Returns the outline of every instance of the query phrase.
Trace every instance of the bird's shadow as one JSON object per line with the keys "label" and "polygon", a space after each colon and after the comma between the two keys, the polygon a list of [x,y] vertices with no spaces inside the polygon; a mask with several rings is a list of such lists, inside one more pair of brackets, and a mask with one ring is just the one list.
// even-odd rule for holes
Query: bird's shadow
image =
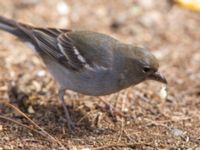
{"label": "bird's shadow", "polygon": [[[60,136],[62,135],[66,137],[71,137],[72,135],[69,131],[67,127],[67,123],[65,117],[64,111],[62,105],[59,103],[47,103],[42,104],[38,103],[34,103],[30,105],[25,105],[25,101],[28,99],[28,95],[25,93],[17,91],[16,90],[11,88],[8,93],[10,102],[11,104],[15,105],[32,120],[38,125],[49,133],[55,136]],[[83,108],[77,110],[77,106],[71,106],[67,105],[71,117],[74,122],[75,122],[76,126],[73,136],[77,137],[93,135],[100,135],[111,134],[116,131],[112,130],[114,129],[106,128],[99,128],[95,126],[93,121],[87,116],[87,112],[91,111]],[[17,115],[17,120],[18,119],[22,119],[21,120],[22,123],[30,125],[31,124],[28,120],[24,120],[22,116]],[[29,107],[32,107],[31,114],[29,111]],[[7,113],[11,110],[7,110],[2,112]],[[15,119],[16,115],[13,115],[12,118]],[[3,109],[6,110],[6,108]]]}

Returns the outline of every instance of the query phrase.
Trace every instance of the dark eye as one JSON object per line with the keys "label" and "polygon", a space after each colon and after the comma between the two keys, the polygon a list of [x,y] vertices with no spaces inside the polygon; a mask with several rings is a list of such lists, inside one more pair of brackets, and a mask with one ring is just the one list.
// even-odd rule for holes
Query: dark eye
{"label": "dark eye", "polygon": [[151,71],[152,70],[148,67],[144,67],[143,69],[143,73],[144,71],[146,73]]}

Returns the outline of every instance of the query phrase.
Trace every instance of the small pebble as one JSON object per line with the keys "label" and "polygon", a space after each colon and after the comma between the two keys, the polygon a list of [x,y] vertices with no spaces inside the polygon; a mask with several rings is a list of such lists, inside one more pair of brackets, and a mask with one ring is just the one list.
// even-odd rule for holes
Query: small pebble
{"label": "small pebble", "polygon": [[124,108],[123,111],[124,112],[126,113],[130,110],[128,108]]}
{"label": "small pebble", "polygon": [[183,137],[185,134],[185,132],[181,130],[176,128],[172,128],[171,130],[171,134],[174,136],[179,137]]}
{"label": "small pebble", "polygon": [[62,1],[64,2],[59,2],[57,5],[57,10],[60,15],[68,15],[70,11],[70,9],[66,2]]}
{"label": "small pebble", "polygon": [[9,141],[11,139],[8,137],[4,137],[5,142],[6,141]]}
{"label": "small pebble", "polygon": [[29,106],[27,111],[29,112],[27,113],[34,114],[35,112],[35,111],[31,105]]}
{"label": "small pebble", "polygon": [[46,71],[44,70],[40,70],[35,74],[39,77],[44,77],[46,75]]}
{"label": "small pebble", "polygon": [[32,82],[33,86],[32,84],[32,90],[35,90],[39,92],[40,90],[41,92],[42,87],[41,83],[38,82],[38,81],[34,81]]}
{"label": "small pebble", "polygon": [[83,148],[80,150],[92,150],[89,148]]}
{"label": "small pebble", "polygon": [[0,131],[3,131],[3,125],[0,125]]}

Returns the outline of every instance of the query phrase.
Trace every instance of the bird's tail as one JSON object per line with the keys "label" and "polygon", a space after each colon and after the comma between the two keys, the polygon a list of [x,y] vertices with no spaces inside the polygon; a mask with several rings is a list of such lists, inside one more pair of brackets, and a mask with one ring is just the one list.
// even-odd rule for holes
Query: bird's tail
{"label": "bird's tail", "polygon": [[4,17],[0,16],[0,30],[3,30],[8,32],[16,36],[22,40],[29,39],[30,39],[30,36],[29,35],[31,30],[29,29],[33,28],[31,26],[20,23],[17,22],[11,19],[8,19]]}

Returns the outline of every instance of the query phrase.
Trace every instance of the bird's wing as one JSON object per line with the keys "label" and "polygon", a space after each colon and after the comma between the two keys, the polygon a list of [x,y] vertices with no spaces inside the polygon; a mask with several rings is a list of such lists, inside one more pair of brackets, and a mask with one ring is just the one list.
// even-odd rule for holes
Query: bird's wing
{"label": "bird's wing", "polygon": [[49,56],[62,65],[67,68],[76,70],[78,71],[85,68],[92,69],[109,69],[112,65],[113,57],[113,53],[114,47],[117,42],[112,38],[108,36],[101,34],[92,32],[80,31],[72,31],[63,29],[47,28],[39,28],[17,22],[13,20],[5,18],[0,15],[0,29],[4,30],[18,37],[22,40],[28,42],[36,49],[41,56]]}
{"label": "bird's wing", "polygon": [[32,28],[31,35],[29,30],[28,32],[27,32],[34,42],[34,47],[36,44],[36,49],[42,56],[44,55],[48,55],[56,61],[62,65],[69,68],[70,69],[76,70],[76,67],[71,64],[69,64],[69,61],[65,56],[60,49],[58,45],[58,39],[57,41],[58,36],[62,34],[64,32],[70,32],[67,30],[58,29],[50,28]]}
{"label": "bird's wing", "polygon": [[[113,39],[109,37],[102,34],[81,31],[79,32],[72,32],[67,30],[47,28],[48,29],[34,28],[33,31],[34,38],[39,48],[47,54],[54,58],[57,61],[66,67],[69,67],[69,69],[73,69],[77,71],[79,71],[86,68],[91,70],[98,69],[103,69],[105,70],[110,68],[112,64],[113,55],[112,51],[113,45],[116,41]],[[110,38],[111,39],[106,39],[106,38]]]}

